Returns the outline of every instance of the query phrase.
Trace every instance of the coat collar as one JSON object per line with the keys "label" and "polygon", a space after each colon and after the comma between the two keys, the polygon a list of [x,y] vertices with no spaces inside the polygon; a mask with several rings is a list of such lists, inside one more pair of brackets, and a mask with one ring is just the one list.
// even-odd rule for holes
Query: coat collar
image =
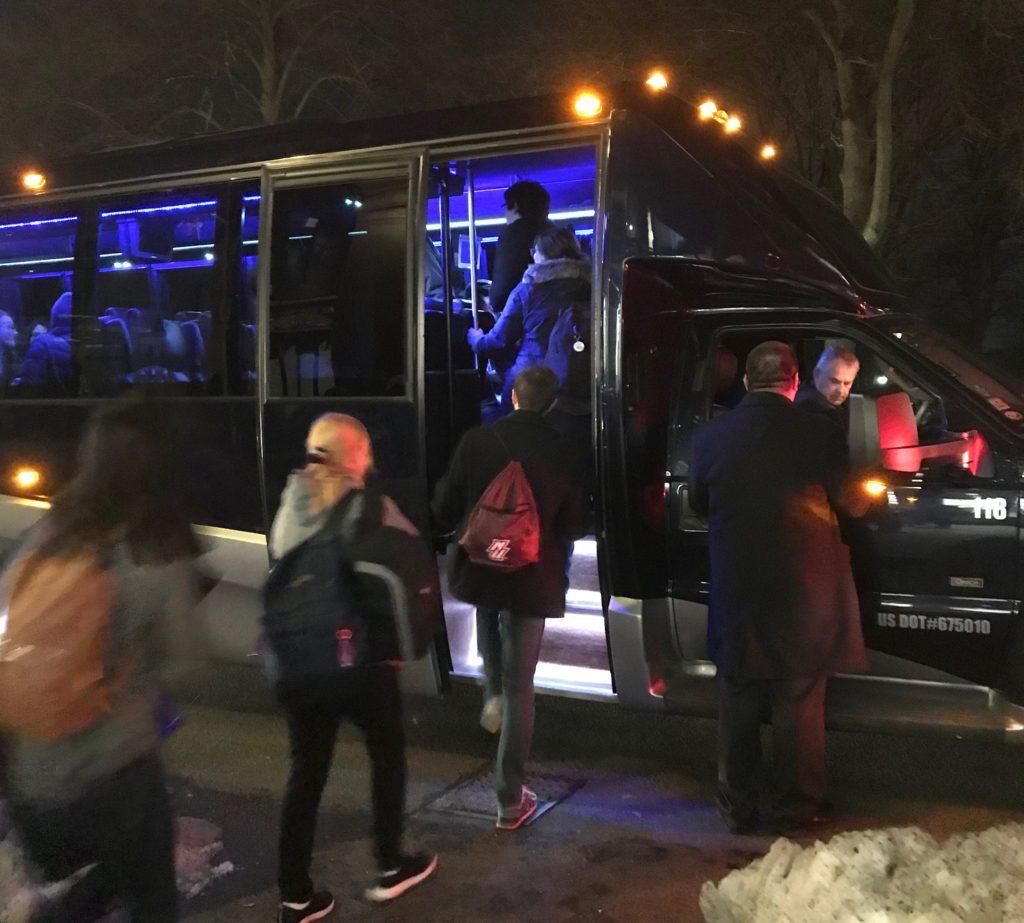
{"label": "coat collar", "polygon": [[539,284],[557,279],[578,279],[589,280],[591,272],[590,264],[582,260],[563,258],[540,263],[529,264],[524,274],[523,281],[532,284]]}
{"label": "coat collar", "polygon": [[777,392],[764,390],[765,391],[751,391],[746,394],[740,402],[740,406],[775,407],[792,406],[792,402],[783,395]]}

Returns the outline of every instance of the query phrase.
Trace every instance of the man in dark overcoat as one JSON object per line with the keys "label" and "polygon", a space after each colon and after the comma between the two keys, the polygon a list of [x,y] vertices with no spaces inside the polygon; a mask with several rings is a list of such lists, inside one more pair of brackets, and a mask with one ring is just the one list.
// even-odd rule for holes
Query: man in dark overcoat
{"label": "man in dark overcoat", "polygon": [[774,811],[779,827],[799,827],[820,819],[825,801],[824,706],[827,677],[835,673],[863,670],[867,663],[847,547],[841,539],[836,514],[841,505],[848,464],[842,431],[820,415],[806,413],[792,404],[799,382],[797,359],[788,345],[770,340],[754,348],[747,357],[745,383],[749,392],[734,410],[712,420],[695,435],[690,481],[690,502],[695,511],[708,519],[711,587],[708,648],[718,668],[720,712],[719,809],[732,831],[748,831],[756,827],[761,764],[760,723],[767,706],[772,715],[774,767]]}

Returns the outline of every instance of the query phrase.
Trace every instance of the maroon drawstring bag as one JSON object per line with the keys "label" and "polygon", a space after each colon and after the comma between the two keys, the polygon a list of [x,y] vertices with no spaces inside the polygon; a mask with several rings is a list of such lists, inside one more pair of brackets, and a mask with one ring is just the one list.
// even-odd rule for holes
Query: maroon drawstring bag
{"label": "maroon drawstring bag", "polygon": [[[489,484],[472,510],[459,543],[473,563],[506,572],[513,572],[538,561],[540,548],[540,522],[533,493],[520,462],[512,458]],[[508,453],[504,442],[495,431],[495,435]]]}

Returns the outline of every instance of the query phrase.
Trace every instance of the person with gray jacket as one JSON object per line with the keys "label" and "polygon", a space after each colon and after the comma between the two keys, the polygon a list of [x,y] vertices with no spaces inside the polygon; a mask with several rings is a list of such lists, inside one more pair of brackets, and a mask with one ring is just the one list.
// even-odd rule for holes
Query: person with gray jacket
{"label": "person with gray jacket", "polygon": [[112,901],[122,902],[134,923],[163,923],[177,919],[172,815],[160,756],[160,732],[155,715],[164,689],[182,663],[195,654],[200,633],[192,614],[198,585],[191,563],[199,549],[167,474],[167,460],[173,457],[150,408],[139,402],[109,405],[90,421],[81,444],[77,477],[55,500],[51,510],[23,542],[10,567],[29,555],[49,560],[94,554],[111,578],[115,596],[110,617],[105,671],[111,678],[109,708],[84,729],[49,741],[7,733],[3,739],[3,795],[8,801],[14,825],[28,855],[50,880],[62,880],[85,866],[96,864],[59,902],[42,911],[41,920],[90,920]]}

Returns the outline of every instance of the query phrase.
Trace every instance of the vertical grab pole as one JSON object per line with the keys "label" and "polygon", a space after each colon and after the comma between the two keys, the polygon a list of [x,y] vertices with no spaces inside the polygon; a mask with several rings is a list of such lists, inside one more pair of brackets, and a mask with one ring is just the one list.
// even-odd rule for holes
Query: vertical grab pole
{"label": "vertical grab pole", "polygon": [[449,185],[449,167],[443,166],[443,172],[439,171],[439,201],[443,288],[445,311],[447,400],[448,408],[448,441],[450,450],[454,448],[455,429],[453,339],[452,329],[453,299],[451,272],[451,247]]}
{"label": "vertical grab pole", "polygon": [[[466,168],[467,176],[467,201],[469,229],[470,269],[470,284],[472,323],[474,328],[479,328],[478,315],[478,300],[477,279],[478,267],[477,263],[478,245],[477,230],[475,218],[475,192],[473,162],[469,161]],[[481,363],[479,355],[474,355],[474,363],[479,373]]]}

